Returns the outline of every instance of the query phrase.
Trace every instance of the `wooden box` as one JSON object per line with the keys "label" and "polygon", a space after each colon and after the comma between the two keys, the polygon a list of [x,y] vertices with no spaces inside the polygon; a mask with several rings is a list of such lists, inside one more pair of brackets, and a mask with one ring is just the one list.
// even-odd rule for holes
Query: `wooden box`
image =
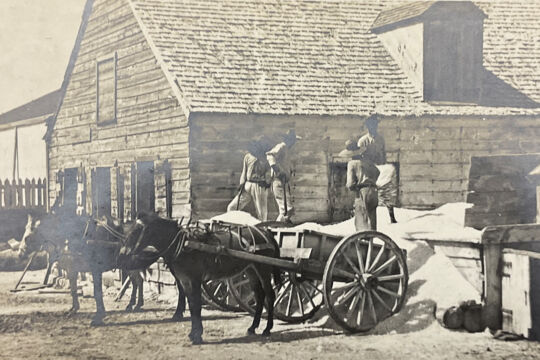
{"label": "wooden box", "polygon": [[529,339],[540,340],[540,253],[528,251],[509,249],[504,249],[502,259],[502,329],[525,337]]}

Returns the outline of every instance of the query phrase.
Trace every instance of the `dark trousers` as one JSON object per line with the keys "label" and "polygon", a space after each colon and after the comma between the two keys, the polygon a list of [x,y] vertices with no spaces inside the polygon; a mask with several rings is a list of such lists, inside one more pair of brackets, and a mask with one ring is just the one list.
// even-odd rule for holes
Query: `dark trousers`
{"label": "dark trousers", "polygon": [[364,187],[357,191],[357,197],[354,203],[355,227],[357,231],[376,230],[377,228],[376,212],[378,203],[378,196],[377,187]]}

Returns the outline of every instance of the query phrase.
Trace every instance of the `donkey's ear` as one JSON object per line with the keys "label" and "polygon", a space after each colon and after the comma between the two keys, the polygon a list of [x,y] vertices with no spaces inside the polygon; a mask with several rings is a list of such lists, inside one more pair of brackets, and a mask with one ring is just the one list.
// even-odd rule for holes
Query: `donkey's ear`
{"label": "donkey's ear", "polygon": [[34,228],[38,227],[40,224],[40,220],[36,220],[34,224]]}
{"label": "donkey's ear", "polygon": [[139,221],[145,224],[147,224],[152,221],[153,217],[153,215],[154,214],[142,211],[137,214],[137,222],[139,222]]}
{"label": "donkey's ear", "polygon": [[31,214],[28,214],[27,219],[27,223],[26,225],[27,227],[32,225],[33,219],[33,218]]}

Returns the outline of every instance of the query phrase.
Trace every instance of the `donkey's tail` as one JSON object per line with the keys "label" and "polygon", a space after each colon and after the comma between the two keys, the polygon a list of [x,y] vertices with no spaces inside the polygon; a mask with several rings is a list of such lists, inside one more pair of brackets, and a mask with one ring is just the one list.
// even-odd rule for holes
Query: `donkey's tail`
{"label": "donkey's tail", "polygon": [[[273,266],[272,269],[272,273],[274,278],[274,282],[278,287],[278,288],[282,286],[283,281],[281,269],[277,266]],[[280,249],[279,245],[271,232],[267,230],[269,234],[268,238],[274,247],[274,252],[273,256],[276,258],[280,258]]]}

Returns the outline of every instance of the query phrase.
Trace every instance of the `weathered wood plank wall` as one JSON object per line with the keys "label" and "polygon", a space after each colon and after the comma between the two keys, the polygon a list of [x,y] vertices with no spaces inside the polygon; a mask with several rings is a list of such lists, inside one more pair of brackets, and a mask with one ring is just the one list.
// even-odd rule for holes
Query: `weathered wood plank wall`
{"label": "weathered wood plank wall", "polygon": [[[211,114],[197,114],[192,117],[191,151],[193,164],[192,171],[194,205],[197,215],[204,217],[223,212],[234,195],[241,169],[243,155],[248,141],[262,134],[284,133],[289,127],[305,138],[298,142],[294,151],[295,176],[292,183],[294,200],[297,211],[296,221],[310,220],[329,221],[330,158],[343,149],[345,140],[364,134],[363,117],[345,116],[294,116]],[[388,161],[400,163],[400,203],[405,207],[428,208],[449,202],[466,201],[470,156],[477,155],[524,153],[540,151],[540,142],[536,141],[540,133],[540,122],[537,118],[525,117],[425,117],[384,117],[380,122],[380,132],[385,136]]]}
{"label": "weathered wood plank wall", "polygon": [[[125,184],[125,200],[124,213],[129,215],[131,208],[131,163],[142,159],[155,161],[168,159],[171,168],[173,216],[188,215],[190,199],[189,182],[190,177],[188,145],[189,131],[187,120],[172,91],[126,0],[114,1],[96,0],[86,30],[62,106],[59,112],[49,149],[50,173],[50,189],[55,190],[54,175],[59,169],[74,167],[112,166],[117,162]],[[100,59],[113,56],[117,52],[117,123],[99,127],[96,123],[96,61]],[[49,192],[52,203],[56,194],[53,190]],[[160,197],[159,209],[163,210]],[[86,199],[91,200],[89,190]],[[115,210],[119,204],[113,204]],[[88,182],[92,177],[86,176]]]}
{"label": "weathered wood plank wall", "polygon": [[522,154],[518,155],[475,156],[471,158],[470,177],[468,187],[467,202],[474,204],[472,208],[466,210],[465,225],[481,229],[486,226],[497,225],[534,223],[536,216],[536,186],[526,177],[540,162],[540,154]]}

